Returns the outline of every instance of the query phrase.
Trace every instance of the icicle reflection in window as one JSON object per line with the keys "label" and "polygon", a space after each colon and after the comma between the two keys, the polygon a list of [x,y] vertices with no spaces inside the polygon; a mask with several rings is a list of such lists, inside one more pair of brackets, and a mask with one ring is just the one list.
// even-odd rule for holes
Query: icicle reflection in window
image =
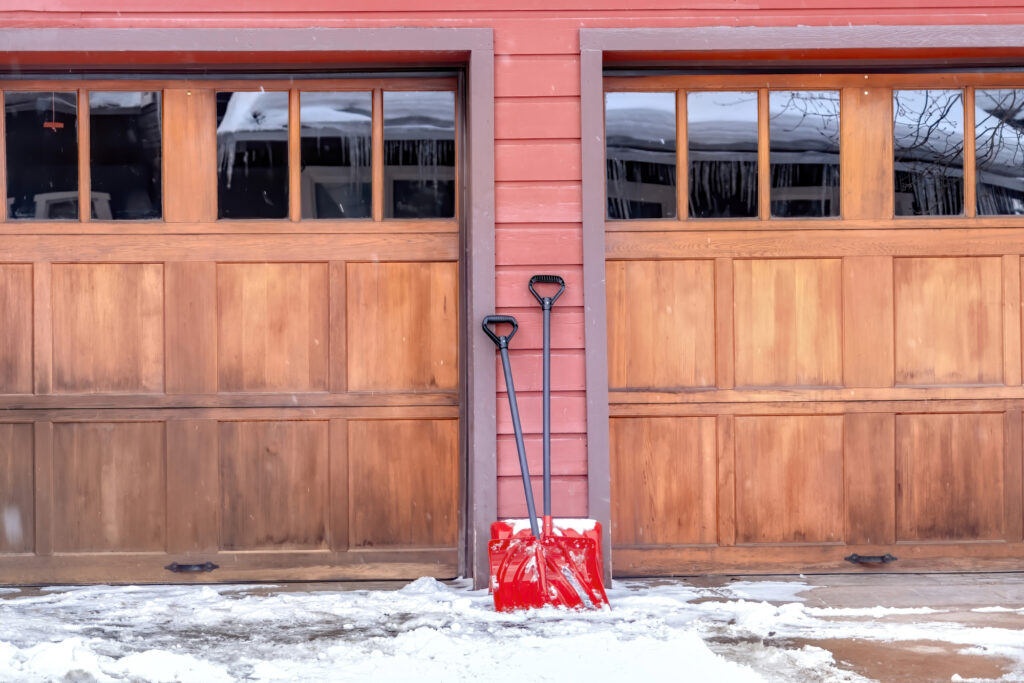
{"label": "icicle reflection in window", "polygon": [[455,216],[455,97],[453,92],[394,92],[383,92],[384,178],[384,204],[385,218],[449,218]]}
{"label": "icicle reflection in window", "polygon": [[1001,90],[976,90],[975,95],[975,130],[977,185],[977,215],[1024,215],[1024,89],[1005,89]]}
{"label": "icicle reflection in window", "polygon": [[895,215],[960,215],[963,211],[963,169],[964,113],[962,90],[893,90],[894,127],[893,131],[895,191]]}
{"label": "icicle reflection in window", "polygon": [[161,92],[89,92],[90,139],[90,166],[92,197],[91,216],[95,219],[108,220],[155,219],[161,217]]}
{"label": "icicle reflection in window", "polygon": [[772,217],[826,217],[839,215],[840,187],[839,147],[840,143],[840,108],[838,91],[771,91],[769,95],[769,129],[771,196],[770,208]]}
{"label": "icicle reflection in window", "polygon": [[218,218],[241,218],[245,219],[284,218],[288,216],[288,134],[289,112],[287,92],[217,92],[217,124]]}
{"label": "icicle reflection in window", "polygon": [[301,92],[300,97],[302,218],[367,218],[372,216],[372,149],[371,138],[372,96],[370,92]]}
{"label": "icicle reflection in window", "polygon": [[677,216],[676,195],[676,132],[675,93],[638,92],[606,93],[605,100],[607,215],[609,219],[671,218]]}
{"label": "icicle reflection in window", "polygon": [[77,132],[77,96],[75,92],[8,92],[4,93],[7,194],[8,216],[13,219],[78,219],[78,155]]}
{"label": "icicle reflection in window", "polygon": [[730,217],[756,217],[758,213],[758,113],[757,92],[727,91],[723,92],[689,92],[687,98],[687,109],[689,177],[689,198],[690,216],[697,218]]}

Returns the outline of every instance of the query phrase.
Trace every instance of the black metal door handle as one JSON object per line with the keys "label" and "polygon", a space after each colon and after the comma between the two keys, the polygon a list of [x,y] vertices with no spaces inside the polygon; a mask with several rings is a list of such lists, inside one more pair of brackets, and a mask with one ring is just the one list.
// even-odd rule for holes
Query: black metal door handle
{"label": "black metal door handle", "polygon": [[219,565],[208,561],[204,563],[190,564],[181,564],[174,562],[166,566],[165,569],[174,573],[189,573],[210,572],[219,568]]}

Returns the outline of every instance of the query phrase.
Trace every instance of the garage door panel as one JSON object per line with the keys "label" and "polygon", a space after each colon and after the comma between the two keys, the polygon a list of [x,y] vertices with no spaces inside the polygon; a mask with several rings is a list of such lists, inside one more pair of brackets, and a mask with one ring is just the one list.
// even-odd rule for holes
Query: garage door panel
{"label": "garage door panel", "polygon": [[990,384],[1003,382],[1002,263],[999,257],[966,257],[962,258],[897,258],[894,265],[895,317],[895,379],[897,384]]}
{"label": "garage door panel", "polygon": [[34,437],[32,424],[0,424],[0,553],[22,553],[33,552],[35,544],[34,523]]}
{"label": "garage door panel", "polygon": [[455,545],[457,533],[457,487],[458,423],[454,420],[350,420],[348,424],[348,455],[349,471],[348,496],[350,508],[349,540],[352,548],[391,547],[449,547]]}
{"label": "garage door panel", "polygon": [[852,387],[892,387],[894,382],[894,335],[893,258],[884,256],[854,256],[843,258],[843,369],[844,385]]}
{"label": "garage door panel", "polygon": [[736,521],[737,543],[787,543],[840,542],[844,535],[843,449],[843,416],[824,416],[744,416],[735,418]]}
{"label": "garage door panel", "polygon": [[218,389],[218,349],[213,340],[217,339],[217,263],[208,262],[169,262],[165,264],[166,346],[166,390],[168,394],[193,394],[216,393]]}
{"label": "garage door panel", "polygon": [[52,547],[55,552],[74,552],[161,551],[165,550],[166,505],[164,426],[162,422],[82,422],[78,423],[55,423],[53,427],[52,494]]}
{"label": "garage door panel", "polygon": [[220,423],[221,526],[221,546],[228,550],[284,549],[318,549],[327,546],[328,470],[328,421],[233,421]]}
{"label": "garage door panel", "polygon": [[32,345],[33,325],[32,289],[33,285],[33,273],[31,264],[0,264],[0,327],[3,331],[0,341],[0,393],[33,393]]}
{"label": "garage door panel", "polygon": [[715,262],[708,260],[686,261],[614,261],[607,264],[609,384],[612,388],[707,387],[715,385]]}
{"label": "garage door panel", "polygon": [[53,391],[58,392],[81,393],[110,392],[162,392],[164,373],[163,268],[161,264],[127,263],[97,263],[93,264],[52,264],[52,357]]}
{"label": "garage door panel", "polygon": [[1003,537],[1004,493],[1004,434],[1003,413],[990,414],[956,414],[898,415],[896,421],[897,539],[903,541],[999,539]]}
{"label": "garage door panel", "polygon": [[327,387],[328,337],[328,304],[327,263],[263,263],[259,264],[219,264],[217,268],[219,385],[221,391],[325,391]]}
{"label": "garage door panel", "polygon": [[717,471],[716,420],[712,417],[669,417],[665,418],[618,418],[611,420],[612,539],[617,545],[708,544],[716,542]]}
{"label": "garage door panel", "polygon": [[891,544],[896,542],[895,525],[895,416],[890,413],[853,413],[844,416],[844,477],[846,512],[846,542],[850,544]]}
{"label": "garage door panel", "polygon": [[447,262],[420,263],[349,263],[346,270],[347,360],[347,382],[349,391],[454,389],[457,385],[458,373],[458,264]]}
{"label": "garage door panel", "polygon": [[167,523],[167,549],[169,553],[186,553],[215,552],[220,548],[221,502],[220,467],[218,452],[219,430],[218,421],[210,419],[170,419],[166,423],[168,461],[167,474],[167,496],[169,513]]}
{"label": "garage door panel", "polygon": [[774,259],[770,260],[734,260],[735,360],[735,379],[737,386],[842,386],[842,271],[840,259]]}

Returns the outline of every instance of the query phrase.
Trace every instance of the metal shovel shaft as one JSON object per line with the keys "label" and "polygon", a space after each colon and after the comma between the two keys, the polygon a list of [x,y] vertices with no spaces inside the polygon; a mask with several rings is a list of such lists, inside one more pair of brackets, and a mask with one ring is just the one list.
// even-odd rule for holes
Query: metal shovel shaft
{"label": "metal shovel shaft", "polygon": [[542,405],[543,413],[543,513],[545,517],[551,517],[551,472],[550,457],[551,453],[550,430],[550,324],[551,309],[550,304],[543,307],[543,401]]}
{"label": "metal shovel shaft", "polygon": [[536,510],[530,478],[522,429],[513,382],[507,344],[503,344],[499,347],[509,402],[520,466],[530,524],[534,537],[540,537],[540,531],[536,514]]}

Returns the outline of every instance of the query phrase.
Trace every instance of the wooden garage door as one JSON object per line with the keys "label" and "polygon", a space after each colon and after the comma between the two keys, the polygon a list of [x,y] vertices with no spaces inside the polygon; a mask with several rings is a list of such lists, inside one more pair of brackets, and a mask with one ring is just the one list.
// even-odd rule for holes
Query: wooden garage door
{"label": "wooden garage door", "polygon": [[[0,406],[0,582],[154,581],[450,577],[457,574],[459,449],[459,299],[455,80],[150,81],[9,83],[4,85],[6,197],[0,254]],[[176,565],[219,566],[212,571],[173,573]]]}
{"label": "wooden garage door", "polygon": [[838,76],[678,77],[606,78],[608,217],[606,228],[613,564],[618,575],[753,571],[858,571],[851,556],[895,556],[886,571],[1018,568],[1024,558],[1022,492],[1021,256],[1024,252],[1024,79],[1010,74],[891,75],[859,74]]}

